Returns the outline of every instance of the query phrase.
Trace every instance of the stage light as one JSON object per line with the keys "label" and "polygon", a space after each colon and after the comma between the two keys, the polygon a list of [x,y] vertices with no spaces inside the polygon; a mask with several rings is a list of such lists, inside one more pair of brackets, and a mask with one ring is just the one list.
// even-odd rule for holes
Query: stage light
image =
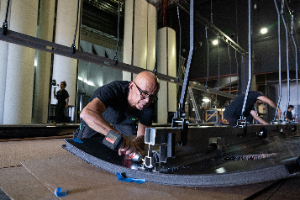
{"label": "stage light", "polygon": [[218,45],[218,40],[216,39],[217,40],[213,40],[212,43],[214,45]]}
{"label": "stage light", "polygon": [[265,34],[269,31],[268,30],[267,28],[263,28],[260,30],[261,34]]}

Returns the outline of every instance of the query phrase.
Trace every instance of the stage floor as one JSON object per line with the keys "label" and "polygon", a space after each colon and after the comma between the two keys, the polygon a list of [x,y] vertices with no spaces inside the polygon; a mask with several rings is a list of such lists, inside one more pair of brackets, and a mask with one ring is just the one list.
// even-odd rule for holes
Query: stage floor
{"label": "stage floor", "polygon": [[147,182],[142,184],[118,182],[116,175],[100,169],[87,163],[65,150],[61,146],[66,143],[62,139],[53,139],[49,138],[43,139],[12,141],[0,142],[0,189],[4,192],[0,194],[0,199],[5,198],[5,194],[12,199],[20,200],[45,199],[58,199],[54,194],[55,188],[60,187],[64,190],[69,189],[68,196],[61,198],[64,199],[130,199],[142,199],[146,200],[161,199],[206,199],[210,200],[215,199],[268,199],[272,200],[279,199],[298,199],[300,194],[300,178],[296,177],[284,180],[256,184],[231,187],[222,187],[189,188],[174,186],[161,185]]}

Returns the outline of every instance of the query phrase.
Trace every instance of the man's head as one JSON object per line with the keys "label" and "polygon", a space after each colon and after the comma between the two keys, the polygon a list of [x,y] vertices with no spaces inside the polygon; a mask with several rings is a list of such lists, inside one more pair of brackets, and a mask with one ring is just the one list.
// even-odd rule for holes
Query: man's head
{"label": "man's head", "polygon": [[288,107],[288,111],[292,111],[294,108],[294,106],[293,105],[289,105]]}
{"label": "man's head", "polygon": [[[264,104],[264,102],[259,99],[257,99],[256,103],[259,104]],[[265,95],[261,92],[260,91],[256,92],[258,93],[262,96],[263,96]]]}
{"label": "man's head", "polygon": [[151,72],[147,71],[143,71],[138,74],[134,80],[134,81],[129,84],[129,94],[128,98],[129,102],[129,105],[138,109],[138,110],[142,110],[150,105],[152,101],[158,100],[157,99],[157,94],[159,90],[159,82],[155,75]]}

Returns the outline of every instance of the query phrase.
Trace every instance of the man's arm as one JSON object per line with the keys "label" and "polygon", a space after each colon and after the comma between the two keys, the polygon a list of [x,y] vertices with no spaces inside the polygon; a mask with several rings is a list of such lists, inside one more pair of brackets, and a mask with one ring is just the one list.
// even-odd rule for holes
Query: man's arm
{"label": "man's arm", "polygon": [[90,103],[85,106],[80,115],[81,118],[86,122],[88,126],[97,132],[101,133],[101,134],[105,135],[111,130],[118,133],[118,131],[114,129],[110,125],[102,116],[103,113],[106,109],[105,105],[104,105],[100,99],[96,98],[94,98]]}
{"label": "man's arm", "polygon": [[[103,117],[102,115],[106,108],[102,101],[98,98],[94,98],[82,111],[80,115],[81,118],[86,122],[88,126],[97,132],[102,133],[100,134],[106,135],[111,130],[115,132],[120,134],[117,130],[112,127]],[[135,146],[131,141],[124,138],[124,142],[123,144],[118,151],[119,155],[122,155],[122,152],[125,152],[126,154],[131,156],[136,150],[137,149],[141,152],[140,148]]]}
{"label": "man's arm", "polygon": [[273,108],[276,109],[277,107],[275,103],[271,100],[268,98],[264,96],[260,96],[256,99],[263,101],[261,102],[264,102],[268,104]]}
{"label": "man's arm", "polygon": [[[263,101],[262,102],[269,104],[273,109],[274,107],[275,111],[277,109],[277,105],[271,100],[268,98],[264,96],[261,96],[256,99]],[[278,108],[277,116],[281,116],[281,110]]]}
{"label": "man's arm", "polygon": [[257,115],[256,111],[252,110],[251,109],[250,113],[254,119],[258,121],[259,123],[264,124],[268,124],[268,123],[259,117]]}

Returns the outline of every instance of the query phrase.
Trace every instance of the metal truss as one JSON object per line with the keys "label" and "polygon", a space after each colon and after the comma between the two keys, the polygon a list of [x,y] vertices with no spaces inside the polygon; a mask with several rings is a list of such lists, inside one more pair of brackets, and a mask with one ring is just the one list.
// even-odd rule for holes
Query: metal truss
{"label": "metal truss", "polygon": [[[94,63],[98,65],[109,67],[133,73],[138,73],[146,69],[135,66],[123,63],[118,63],[116,64],[114,60],[96,55],[79,50],[76,50],[73,54],[73,48],[51,42],[41,39],[24,34],[16,32],[11,30],[7,30],[7,35],[0,34],[0,40],[5,41],[11,43],[20,45],[35,49],[45,51],[54,54],[56,54],[83,61]],[[177,78],[166,75],[160,73],[156,73],[158,79],[169,82],[182,85],[184,80],[177,80]],[[235,95],[228,94],[214,89],[209,89],[209,92],[217,94],[226,97],[231,98],[235,98]],[[199,84],[189,83],[192,84],[195,89],[202,91],[208,91],[205,87]],[[3,28],[0,28],[0,32],[3,32]]]}

